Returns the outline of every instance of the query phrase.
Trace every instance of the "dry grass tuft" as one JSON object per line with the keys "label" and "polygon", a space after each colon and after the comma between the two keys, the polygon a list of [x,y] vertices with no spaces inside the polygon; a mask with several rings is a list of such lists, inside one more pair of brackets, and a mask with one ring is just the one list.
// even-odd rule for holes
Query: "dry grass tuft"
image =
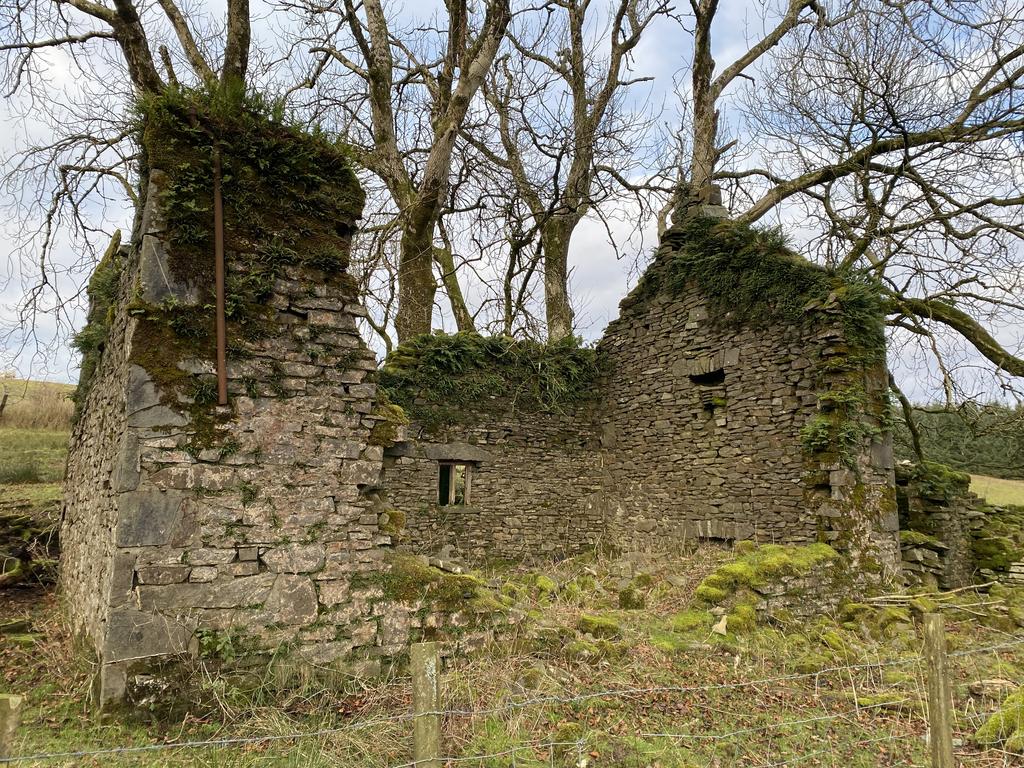
{"label": "dry grass tuft", "polygon": [[70,398],[75,389],[74,385],[52,382],[28,381],[0,377],[0,399],[7,392],[7,402],[0,418],[0,428],[8,429],[41,430],[70,432],[74,405]]}

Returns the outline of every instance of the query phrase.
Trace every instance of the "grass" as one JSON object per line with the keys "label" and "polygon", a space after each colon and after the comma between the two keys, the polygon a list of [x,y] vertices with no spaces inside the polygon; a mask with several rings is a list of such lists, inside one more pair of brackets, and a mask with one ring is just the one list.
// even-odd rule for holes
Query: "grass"
{"label": "grass", "polygon": [[[865,768],[927,764],[924,676],[920,663],[921,628],[907,609],[855,604],[839,614],[719,636],[710,633],[711,615],[693,594],[703,579],[736,557],[726,550],[709,546],[670,557],[627,558],[576,557],[538,571],[496,562],[478,575],[524,618],[514,629],[472,656],[449,660],[442,676],[443,708],[477,714],[444,717],[444,752],[475,768],[579,768],[692,768],[711,765],[756,765],[798,759],[801,765]],[[20,603],[0,592],[0,612],[32,621],[35,644],[0,643],[0,686],[29,698],[14,754],[174,742],[192,739],[279,736],[328,728],[341,730],[308,738],[51,761],[46,765],[165,768],[183,766],[384,768],[409,761],[411,722],[392,720],[407,716],[410,706],[409,680],[400,672],[367,684],[328,684],[313,676],[293,676],[287,685],[266,669],[244,686],[216,671],[197,666],[198,694],[188,699],[170,689],[153,698],[156,708],[142,718],[99,723],[88,716],[86,694],[92,670],[74,650],[54,595],[26,591]],[[1017,764],[1003,750],[973,745],[972,736],[999,702],[969,692],[972,681],[1024,678],[1024,646],[951,658],[959,760],[977,768]],[[1010,592],[981,596],[966,591],[943,600],[951,648],[958,651],[1011,642],[1021,632],[998,606]],[[645,609],[620,610],[618,593],[628,585],[644,594]],[[586,634],[586,616],[617,627],[616,633]],[[176,700],[181,706],[173,713],[161,712],[159,706]],[[992,619],[978,617],[983,606]]]}
{"label": "grass", "polygon": [[0,429],[19,429],[70,432],[71,420],[74,410],[74,405],[70,398],[75,386],[61,383],[18,380],[0,376],[0,398],[5,390],[7,394],[7,402],[0,418]]}
{"label": "grass", "polygon": [[44,429],[0,428],[0,485],[59,482],[62,478],[68,449],[69,432]]}
{"label": "grass", "polygon": [[0,378],[0,397],[6,391],[7,401],[0,417],[0,486],[59,482],[63,476],[74,406],[70,396],[74,389],[73,385]]}
{"label": "grass", "polygon": [[989,503],[997,505],[1024,505],[1024,480],[1013,480],[998,478],[982,475],[971,475],[971,491],[985,499]]}

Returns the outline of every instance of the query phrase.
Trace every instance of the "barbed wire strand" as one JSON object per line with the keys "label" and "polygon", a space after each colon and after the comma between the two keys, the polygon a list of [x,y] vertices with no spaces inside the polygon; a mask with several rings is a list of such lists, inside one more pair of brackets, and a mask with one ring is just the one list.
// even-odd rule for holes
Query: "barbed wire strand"
{"label": "barbed wire strand", "polygon": [[[187,749],[232,746],[288,740],[317,738],[380,725],[405,722],[427,716],[458,717],[472,717],[495,714],[548,704],[573,704],[597,699],[659,693],[693,693],[735,689],[819,677],[833,673],[864,669],[873,669],[920,664],[921,657],[908,658],[823,668],[816,671],[742,681],[695,686],[665,686],[610,689],[567,697],[551,695],[513,702],[490,708],[435,710],[418,713],[406,713],[386,718],[378,718],[315,731],[175,742],[50,753],[44,753],[0,758],[0,765],[27,762],[180,749]],[[975,655],[1024,646],[1023,640],[949,654],[958,657]]]}
{"label": "barbed wire strand", "polygon": [[800,719],[782,721],[763,726],[740,729],[724,733],[716,734],[672,733],[641,732],[640,736],[655,738],[669,738],[685,740],[721,740],[731,738],[735,736],[764,732],[770,730],[843,718],[868,710],[883,709],[900,705],[909,702],[909,697],[882,703],[862,706],[840,712]]}

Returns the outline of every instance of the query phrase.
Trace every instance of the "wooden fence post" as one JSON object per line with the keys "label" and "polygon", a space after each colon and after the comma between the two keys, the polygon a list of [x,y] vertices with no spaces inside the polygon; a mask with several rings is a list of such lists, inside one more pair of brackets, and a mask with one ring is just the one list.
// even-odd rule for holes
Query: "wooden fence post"
{"label": "wooden fence post", "polygon": [[7,694],[0,694],[0,758],[8,758],[13,756],[15,734],[20,723],[22,696]]}
{"label": "wooden fence post", "polygon": [[418,768],[442,768],[441,755],[441,718],[437,713],[440,709],[440,663],[437,642],[425,642],[410,645],[410,658],[412,677],[414,722],[413,747],[413,760]]}
{"label": "wooden fence post", "polygon": [[944,619],[941,614],[929,613],[924,615],[924,628],[925,656],[927,667],[929,734],[932,768],[955,768],[952,737],[953,726],[952,711],[952,696],[947,663],[947,652]]}

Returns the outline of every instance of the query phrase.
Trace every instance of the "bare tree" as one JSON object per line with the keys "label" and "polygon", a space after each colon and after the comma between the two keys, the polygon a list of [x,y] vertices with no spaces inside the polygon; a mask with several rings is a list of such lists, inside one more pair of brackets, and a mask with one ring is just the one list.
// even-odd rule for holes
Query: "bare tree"
{"label": "bare tree", "polygon": [[[494,59],[512,14],[507,0],[489,0],[482,18],[475,17],[468,0],[452,0],[433,29],[404,30],[386,16],[380,0],[368,0],[358,5],[351,0],[337,4],[302,3],[310,20],[303,34],[313,42],[312,53],[318,56],[315,100],[320,111],[341,110],[346,135],[356,146],[360,163],[383,182],[394,203],[399,244],[397,280],[399,297],[394,322],[399,341],[430,331],[437,283],[433,269],[437,263],[460,328],[469,323],[449,247],[436,245],[438,223],[448,196],[453,152],[468,111]],[[330,77],[330,61],[356,86],[339,85]]]}
{"label": "bare tree", "polygon": [[[627,190],[635,193],[638,205],[643,206],[651,182],[630,180],[634,174],[652,175],[643,151],[651,140],[653,120],[641,110],[624,107],[627,88],[653,79],[632,74],[631,55],[654,20],[670,13],[669,3],[659,0],[615,0],[607,12],[607,33],[596,37],[592,29],[601,22],[604,9],[587,0],[563,0],[545,3],[541,12],[519,16],[508,36],[508,51],[502,54],[483,87],[490,114],[466,133],[482,160],[482,167],[498,171],[492,180],[522,200],[529,213],[529,225],[525,230],[513,216],[508,265],[513,274],[534,274],[537,264],[520,266],[525,247],[536,237],[535,251],[543,266],[545,313],[548,338],[554,340],[572,336],[574,315],[569,290],[568,260],[571,237],[578,224],[590,212],[602,213],[601,204]],[[507,285],[507,311],[519,311]]]}
{"label": "bare tree", "polygon": [[[1024,171],[1019,162],[1024,131],[1024,12],[1018,4],[995,0],[967,3],[935,3],[924,0],[865,0],[850,8],[844,21],[796,32],[776,50],[748,99],[749,136],[762,150],[764,166],[712,174],[719,180],[736,184],[733,197],[744,223],[785,211],[799,211],[812,232],[808,246],[821,260],[841,270],[867,269],[881,280],[889,299],[890,322],[903,346],[917,342],[933,359],[949,404],[974,392],[956,393],[955,364],[965,373],[976,369],[979,354],[1004,378],[996,380],[1009,392],[1015,388],[1011,377],[1024,377],[1021,340],[1011,332],[1024,318]],[[965,340],[975,352],[966,356],[957,339]]]}
{"label": "bare tree", "polygon": [[[8,256],[12,275],[27,269],[28,289],[18,308],[15,327],[7,329],[7,337],[26,343],[40,315],[47,312],[70,330],[69,308],[82,297],[83,278],[95,262],[94,241],[109,241],[109,234],[100,233],[105,207],[136,203],[139,183],[133,107],[139,98],[181,83],[212,87],[247,80],[250,58],[249,0],[227,0],[227,19],[223,31],[203,14],[190,14],[172,0],[149,4],[118,0],[107,3],[94,0],[2,0],[0,6],[0,82],[13,112],[21,106],[33,131],[30,145],[5,149],[3,185],[13,217],[21,226],[7,225],[18,243]],[[77,240],[78,261],[55,258],[53,251],[63,236]],[[50,74],[56,56],[72,67],[71,86],[65,87]]]}

